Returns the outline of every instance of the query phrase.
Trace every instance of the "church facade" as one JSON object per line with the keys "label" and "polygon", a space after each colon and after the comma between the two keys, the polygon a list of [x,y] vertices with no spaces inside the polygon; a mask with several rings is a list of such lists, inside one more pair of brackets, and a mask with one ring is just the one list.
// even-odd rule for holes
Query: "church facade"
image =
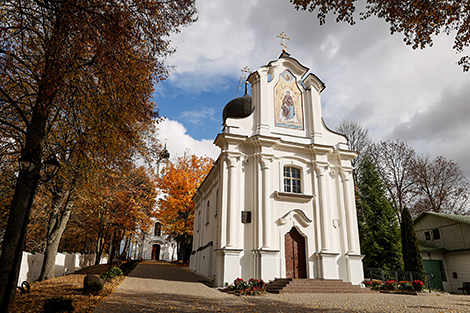
{"label": "church facade", "polygon": [[251,85],[251,98],[246,92],[244,97],[236,98],[228,103],[223,111],[224,128],[214,141],[221,150],[219,157],[193,199],[196,205],[193,244],[193,249],[190,260],[190,269],[214,280],[217,287],[231,282],[238,277],[245,279],[258,278],[268,281],[278,278],[302,278],[339,279],[359,285],[363,280],[362,257],[360,251],[351,160],[357,156],[355,152],[348,150],[347,139],[342,135],[329,130],[322,120],[321,93],[325,87],[321,80],[284,51],[278,59],[250,74],[247,80]]}

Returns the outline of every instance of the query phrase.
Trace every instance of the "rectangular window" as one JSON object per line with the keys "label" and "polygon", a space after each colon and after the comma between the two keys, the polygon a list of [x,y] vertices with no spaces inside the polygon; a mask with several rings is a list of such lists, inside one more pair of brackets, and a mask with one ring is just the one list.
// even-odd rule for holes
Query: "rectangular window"
{"label": "rectangular window", "polygon": [[301,193],[301,184],[300,169],[292,167],[284,167],[284,192]]}
{"label": "rectangular window", "polygon": [[424,232],[425,240],[430,241],[431,239],[431,235],[430,231],[426,231]]}
{"label": "rectangular window", "polygon": [[441,239],[440,233],[439,229],[433,229],[432,232],[433,236],[433,240],[437,240]]}

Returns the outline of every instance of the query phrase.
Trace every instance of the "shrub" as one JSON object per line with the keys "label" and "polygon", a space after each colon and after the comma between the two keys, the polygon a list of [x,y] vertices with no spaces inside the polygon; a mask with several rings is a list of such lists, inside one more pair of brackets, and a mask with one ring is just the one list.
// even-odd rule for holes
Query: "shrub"
{"label": "shrub", "polygon": [[377,291],[381,289],[383,284],[382,281],[378,280],[373,280],[372,283],[372,290],[377,290]]}
{"label": "shrub", "polygon": [[108,271],[104,273],[103,272],[100,276],[103,280],[108,281],[115,277],[115,276],[119,276],[123,275],[123,271],[118,267],[113,267]]}
{"label": "shrub", "polygon": [[68,312],[72,312],[74,309],[73,300],[62,297],[53,297],[55,298],[50,298],[45,300],[44,307],[44,313]]}
{"label": "shrub", "polygon": [[252,278],[247,282],[242,279],[242,278],[238,278],[230,285],[226,284],[226,289],[233,292],[244,295],[258,295],[264,293],[266,293],[266,286],[264,281],[262,280]]}
{"label": "shrub", "polygon": [[422,281],[418,280],[414,280],[412,284],[414,290],[418,292],[421,292],[422,291],[424,287],[424,283]]}
{"label": "shrub", "polygon": [[90,281],[85,283],[84,289],[86,293],[96,294],[100,292],[103,288],[103,284],[100,283],[96,281]]}
{"label": "shrub", "polygon": [[398,290],[401,291],[414,291],[414,289],[412,283],[409,281],[400,281],[398,284]]}
{"label": "shrub", "polygon": [[397,282],[394,280],[390,280],[392,281],[386,281],[382,286],[382,290],[387,291],[396,291],[397,289]]}
{"label": "shrub", "polygon": [[117,267],[114,267],[108,272],[112,273],[113,277],[115,276],[119,276],[123,275],[123,270],[122,272],[121,268]]}
{"label": "shrub", "polygon": [[266,285],[264,281],[262,280],[251,278],[248,283],[249,287],[249,291],[251,295],[255,295],[259,294],[267,292],[266,291]]}
{"label": "shrub", "polygon": [[383,285],[382,281],[378,280],[364,280],[363,282],[364,286],[371,289],[371,290],[375,290],[377,291],[382,289],[382,285]]}
{"label": "shrub", "polygon": [[120,268],[122,271],[124,275],[128,275],[137,265],[140,261],[136,260],[130,260],[121,264]]}
{"label": "shrub", "polygon": [[114,277],[113,274],[108,271],[107,272],[101,273],[100,276],[104,281],[108,281]]}

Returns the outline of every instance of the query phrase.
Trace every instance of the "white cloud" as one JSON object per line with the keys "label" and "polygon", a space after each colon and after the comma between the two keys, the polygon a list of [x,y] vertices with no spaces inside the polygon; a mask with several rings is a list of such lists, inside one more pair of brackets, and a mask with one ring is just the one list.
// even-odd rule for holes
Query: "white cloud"
{"label": "white cloud", "polygon": [[200,125],[206,120],[219,121],[216,117],[216,113],[214,108],[208,107],[203,108],[199,109],[201,110],[184,111],[180,113],[179,118],[189,123],[196,125]]}
{"label": "white cloud", "polygon": [[186,128],[181,123],[167,119],[166,119],[158,125],[159,130],[157,136],[160,141],[166,143],[170,155],[170,159],[183,155],[187,151],[190,153],[200,156],[209,156],[215,160],[218,156],[220,149],[213,144],[212,140],[196,140],[186,133]]}
{"label": "white cloud", "polygon": [[[368,128],[375,140],[395,139],[399,136],[417,149],[455,160],[470,175],[468,127],[470,121],[465,109],[468,105],[468,82],[470,74],[464,73],[456,63],[460,57],[452,48],[453,37],[442,34],[437,37],[432,48],[414,50],[404,44],[402,34],[390,35],[389,26],[383,19],[371,18],[365,21],[359,21],[353,26],[343,23],[335,23],[334,16],[328,18],[326,25],[320,26],[315,13],[296,11],[288,0],[272,0],[268,1],[198,0],[199,20],[171,39],[178,50],[169,62],[178,68],[171,75],[170,80],[175,81],[179,87],[194,92],[227,90],[227,77],[238,78],[242,68],[246,65],[255,70],[278,57],[281,52],[280,40],[275,37],[283,30],[292,39],[287,42],[289,53],[325,82],[327,87],[322,96],[324,117],[330,129],[336,127],[343,118],[356,120]],[[180,134],[189,137],[184,131],[179,130]]]}

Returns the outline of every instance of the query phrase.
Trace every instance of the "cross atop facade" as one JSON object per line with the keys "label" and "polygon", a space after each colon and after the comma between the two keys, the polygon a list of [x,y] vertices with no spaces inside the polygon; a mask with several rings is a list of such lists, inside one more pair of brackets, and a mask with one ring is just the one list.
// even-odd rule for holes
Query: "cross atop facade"
{"label": "cross atop facade", "polygon": [[281,44],[282,47],[283,45],[283,50],[281,51],[286,52],[288,51],[286,51],[287,47],[285,43],[285,39],[290,40],[284,32],[281,32],[278,36],[277,34],[277,38],[281,38],[283,40]]}

